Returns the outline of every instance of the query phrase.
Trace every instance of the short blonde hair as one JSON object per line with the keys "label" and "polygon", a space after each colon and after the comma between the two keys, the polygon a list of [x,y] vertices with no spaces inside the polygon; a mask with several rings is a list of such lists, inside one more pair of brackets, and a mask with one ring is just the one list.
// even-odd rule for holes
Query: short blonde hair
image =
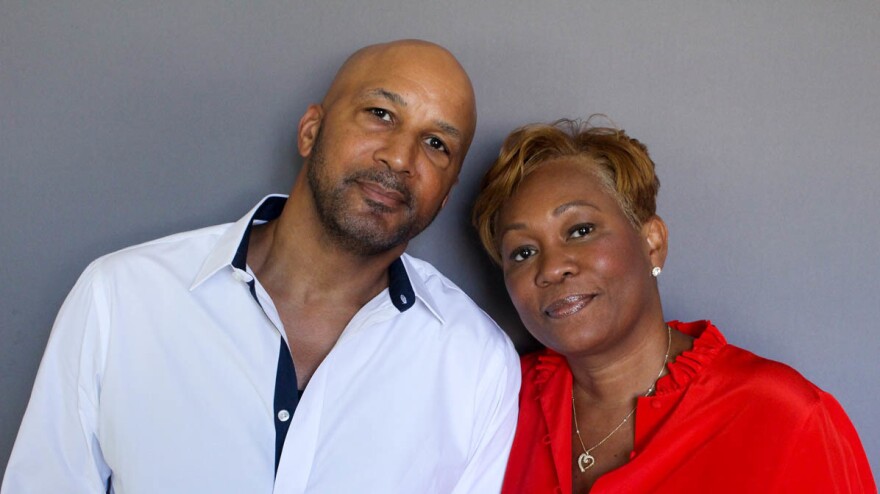
{"label": "short blonde hair", "polygon": [[616,200],[635,229],[656,213],[656,198],[660,184],[645,145],[620,130],[604,127],[594,127],[576,120],[561,119],[551,124],[531,124],[516,129],[505,139],[498,157],[484,177],[473,209],[472,218],[483,246],[496,263],[501,264],[497,235],[497,219],[504,204],[516,191],[519,185],[531,172],[544,163],[560,158],[587,158],[596,164],[597,175]]}

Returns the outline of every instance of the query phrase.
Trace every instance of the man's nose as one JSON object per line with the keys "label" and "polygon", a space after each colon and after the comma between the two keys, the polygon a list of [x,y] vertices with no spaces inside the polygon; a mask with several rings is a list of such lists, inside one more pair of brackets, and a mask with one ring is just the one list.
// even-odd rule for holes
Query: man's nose
{"label": "man's nose", "polygon": [[400,173],[413,174],[416,161],[418,158],[418,140],[403,132],[395,132],[387,135],[381,146],[376,151],[374,156],[376,160],[384,164],[391,170]]}

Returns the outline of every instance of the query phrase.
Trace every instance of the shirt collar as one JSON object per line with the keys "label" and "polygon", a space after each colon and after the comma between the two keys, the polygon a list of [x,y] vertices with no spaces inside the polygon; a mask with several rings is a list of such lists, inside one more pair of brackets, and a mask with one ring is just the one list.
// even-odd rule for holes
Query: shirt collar
{"label": "shirt collar", "polygon": [[[225,268],[244,271],[246,267],[247,250],[252,226],[262,224],[276,219],[281,213],[287,199],[286,195],[267,195],[245,215],[229,227],[220,237],[212,251],[208,255],[190,287],[191,291],[196,289],[206,280]],[[428,309],[440,322],[444,322],[430,293],[408,255],[404,254],[389,266],[389,295],[392,303],[400,312],[404,312],[413,306],[416,299],[422,300]]]}
{"label": "shirt collar", "polygon": [[[404,254],[389,267],[389,291],[392,298],[392,302],[402,294],[410,293],[414,294],[416,298],[422,301],[427,308],[438,320],[442,324],[446,323],[438,307],[439,306],[431,295],[431,291],[426,284],[426,280],[422,277],[422,273],[414,264],[414,259],[407,254]],[[395,274],[394,269],[400,269],[406,277],[406,284],[409,288],[409,292],[402,290],[395,292],[395,284],[393,281]]]}
{"label": "shirt collar", "polygon": [[264,223],[276,218],[280,214],[287,197],[283,195],[269,195],[264,198],[245,215],[229,227],[220,237],[215,246],[208,255],[190,287],[190,291],[194,290],[206,280],[224,268],[230,267],[234,269],[244,270],[249,237],[252,225]]}

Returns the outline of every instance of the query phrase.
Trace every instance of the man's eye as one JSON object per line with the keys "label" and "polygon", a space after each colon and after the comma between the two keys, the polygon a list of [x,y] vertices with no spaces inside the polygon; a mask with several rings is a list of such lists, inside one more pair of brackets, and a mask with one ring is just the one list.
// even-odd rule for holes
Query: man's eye
{"label": "man's eye", "polygon": [[436,137],[430,135],[425,142],[432,148],[447,154],[450,152],[448,148],[443,141]]}
{"label": "man's eye", "polygon": [[511,254],[509,258],[515,262],[521,262],[533,256],[536,252],[535,248],[529,247],[523,247],[515,249]]}
{"label": "man's eye", "polygon": [[591,233],[595,230],[595,225],[591,224],[582,224],[584,225],[579,225],[573,228],[570,233],[570,238],[578,238],[583,237]]}
{"label": "man's eye", "polygon": [[391,116],[390,112],[384,109],[380,108],[371,108],[367,110],[378,118],[384,121],[391,121]]}

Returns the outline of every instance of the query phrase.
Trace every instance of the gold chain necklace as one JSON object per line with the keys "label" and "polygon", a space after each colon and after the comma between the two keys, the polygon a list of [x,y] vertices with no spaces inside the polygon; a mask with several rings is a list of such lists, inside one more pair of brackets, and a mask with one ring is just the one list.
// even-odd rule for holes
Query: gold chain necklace
{"label": "gold chain necklace", "polygon": [[[620,429],[632,416],[636,412],[637,405],[633,407],[620,423],[607,435],[601,440],[590,448],[586,448],[580,434],[575,403],[574,386],[572,389],[572,407],[576,434],[584,452],[580,454],[577,460],[578,466],[582,473],[595,465],[596,461],[591,452],[602,445]],[[643,396],[646,397],[653,393],[657,382],[662,375],[668,361],[671,345],[671,328],[667,325],[668,342],[665,357],[659,373]]]}

